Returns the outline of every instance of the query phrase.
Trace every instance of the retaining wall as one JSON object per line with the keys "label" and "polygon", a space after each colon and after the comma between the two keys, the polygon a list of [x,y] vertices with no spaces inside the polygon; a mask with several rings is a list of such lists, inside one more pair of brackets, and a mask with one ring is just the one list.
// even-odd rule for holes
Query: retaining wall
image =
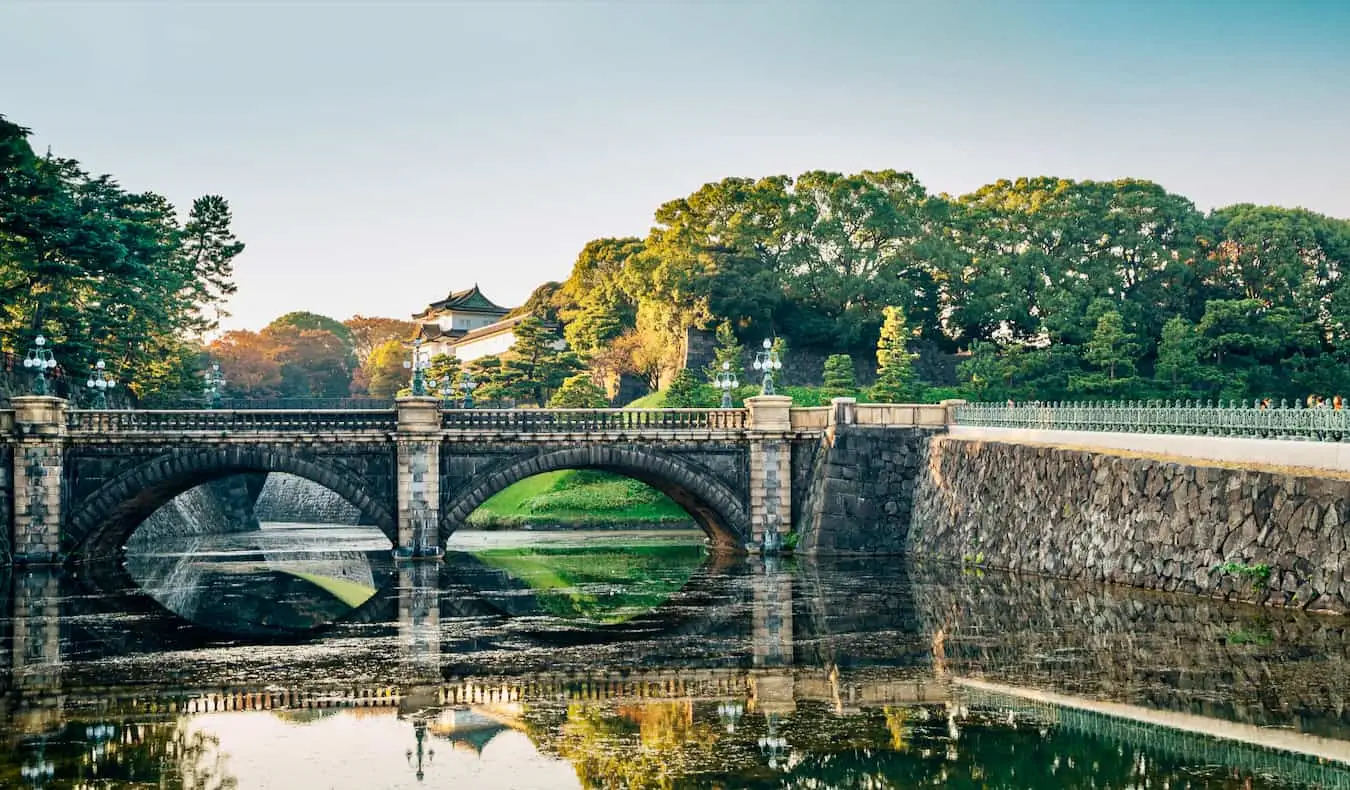
{"label": "retaining wall", "polygon": [[913,519],[907,531],[907,547],[912,553],[978,565],[1058,577],[1091,580],[1342,613],[1350,612],[1350,581],[1344,568],[1350,512],[1350,480],[1240,469],[1226,469],[1049,447],[968,440],[946,436],[930,440],[912,498]]}

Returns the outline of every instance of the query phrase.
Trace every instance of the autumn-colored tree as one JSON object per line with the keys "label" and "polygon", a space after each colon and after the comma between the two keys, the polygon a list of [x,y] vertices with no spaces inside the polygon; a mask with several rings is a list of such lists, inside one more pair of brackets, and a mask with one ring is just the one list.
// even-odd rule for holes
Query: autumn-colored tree
{"label": "autumn-colored tree", "polygon": [[409,381],[409,375],[402,365],[407,356],[407,351],[401,342],[391,339],[379,344],[370,352],[360,370],[359,378],[365,381],[365,391],[373,398],[392,398]]}
{"label": "autumn-colored tree", "polygon": [[358,314],[342,323],[350,331],[353,350],[359,363],[364,365],[375,349],[390,340],[405,341],[412,337],[416,327],[414,322],[382,317],[367,317]]}
{"label": "autumn-colored tree", "polygon": [[224,333],[206,349],[211,360],[220,365],[225,377],[225,392],[232,397],[261,398],[273,397],[279,394],[282,381],[281,366],[275,358],[276,346],[272,339],[251,331],[235,330]]}
{"label": "autumn-colored tree", "polygon": [[281,367],[281,394],[285,397],[317,397],[324,398],[345,397],[350,394],[354,360],[346,343],[331,331],[320,329],[302,329],[289,324],[268,326],[261,335],[274,344],[273,356]]}

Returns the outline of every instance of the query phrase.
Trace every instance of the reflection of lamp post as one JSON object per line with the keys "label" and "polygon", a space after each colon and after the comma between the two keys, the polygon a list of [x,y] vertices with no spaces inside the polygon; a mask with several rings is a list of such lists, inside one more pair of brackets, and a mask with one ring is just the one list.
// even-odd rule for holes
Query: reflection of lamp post
{"label": "reflection of lamp post", "polygon": [[719,718],[723,723],[727,733],[734,733],[737,723],[745,711],[742,703],[738,702],[724,702],[718,704],[717,711]]}
{"label": "reflection of lamp post", "polygon": [[753,366],[756,371],[762,370],[764,374],[762,389],[762,395],[774,395],[773,371],[783,368],[779,353],[772,349],[772,341],[766,338],[763,342],[763,351],[757,352]]}
{"label": "reflection of lamp post", "polygon": [[225,378],[219,363],[214,363],[203,373],[206,394],[209,408],[221,409]]}
{"label": "reflection of lamp post", "polygon": [[86,738],[94,744],[90,749],[89,757],[96,773],[99,764],[107,753],[107,743],[117,734],[114,725],[100,723],[100,724],[85,727]]}
{"label": "reflection of lamp post", "polygon": [[107,372],[105,362],[100,359],[96,363],[86,383],[87,388],[94,393],[93,409],[103,410],[107,408],[106,391],[115,388],[116,381],[111,374]]}
{"label": "reflection of lamp post", "polygon": [[404,362],[405,369],[411,369],[411,394],[415,397],[421,397],[426,396],[425,371],[429,365],[429,361],[421,350],[422,338],[415,338],[413,344],[411,359]]}
{"label": "reflection of lamp post", "polygon": [[34,763],[25,762],[21,767],[21,777],[28,782],[34,788],[40,788],[54,776],[55,771],[54,764],[50,761],[44,759],[45,740],[39,743]]}
{"label": "reflection of lamp post", "polygon": [[[406,755],[409,765],[413,766],[413,757],[416,756],[416,779],[421,782],[424,777],[424,744],[427,726],[424,720],[418,719],[414,724],[415,730],[416,750],[408,749]],[[434,749],[425,749],[425,760],[428,764],[434,760]]]}
{"label": "reflection of lamp post", "polygon": [[478,387],[478,383],[473,381],[471,373],[466,370],[463,375],[461,380],[459,386],[463,394],[463,408],[472,410],[473,406],[472,392]]}
{"label": "reflection of lamp post", "polygon": [[24,367],[35,370],[36,375],[32,387],[33,395],[44,396],[50,394],[46,377],[47,371],[55,368],[57,364],[52,351],[46,348],[46,338],[40,334],[34,340],[34,345],[27,353],[24,360]]}
{"label": "reflection of lamp post", "polygon": [[735,374],[730,371],[730,362],[724,361],[721,366],[721,370],[716,375],[714,381],[714,385],[722,391],[721,407],[725,409],[732,408],[732,391],[738,387],[739,383],[736,378]]}
{"label": "reflection of lamp post", "polygon": [[[768,735],[759,737],[758,744],[761,752],[767,756],[769,768],[777,769],[779,765],[779,758],[786,753],[788,745],[786,739],[776,734],[776,714],[768,714]],[[785,763],[784,768],[788,768]]]}

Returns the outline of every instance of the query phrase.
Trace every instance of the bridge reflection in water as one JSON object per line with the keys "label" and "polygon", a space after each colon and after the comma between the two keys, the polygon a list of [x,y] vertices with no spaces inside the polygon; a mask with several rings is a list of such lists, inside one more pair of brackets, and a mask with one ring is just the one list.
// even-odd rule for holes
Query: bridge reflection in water
{"label": "bridge reflection in water", "polygon": [[500,604],[521,591],[491,587],[452,561],[391,566],[392,583],[352,618],[283,642],[230,638],[189,625],[156,607],[134,608],[134,594],[95,594],[99,580],[32,571],[8,579],[0,720],[0,786],[22,786],[25,767],[52,765],[48,787],[73,787],[95,776],[169,786],[415,786],[418,781],[471,781],[477,786],[778,786],[787,778],[839,786],[986,782],[1014,788],[1188,782],[1191,787],[1350,787],[1350,724],[1346,717],[1347,643],[1341,621],[1198,600],[996,575],[982,576],[873,559],[864,562],[734,563],[700,568],[664,605],[621,622],[570,622],[535,610],[513,615]]}

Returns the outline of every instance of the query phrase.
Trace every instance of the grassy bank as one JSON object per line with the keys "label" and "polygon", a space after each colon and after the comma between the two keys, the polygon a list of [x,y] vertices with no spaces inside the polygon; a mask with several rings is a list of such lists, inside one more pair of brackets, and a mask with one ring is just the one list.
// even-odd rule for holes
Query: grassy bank
{"label": "grassy bank", "polygon": [[641,525],[654,524],[677,525],[691,523],[688,514],[665,495],[641,482],[617,475],[593,470],[564,470],[537,475],[515,483],[488,500],[469,517],[469,525],[481,528],[496,528],[535,525]]}

